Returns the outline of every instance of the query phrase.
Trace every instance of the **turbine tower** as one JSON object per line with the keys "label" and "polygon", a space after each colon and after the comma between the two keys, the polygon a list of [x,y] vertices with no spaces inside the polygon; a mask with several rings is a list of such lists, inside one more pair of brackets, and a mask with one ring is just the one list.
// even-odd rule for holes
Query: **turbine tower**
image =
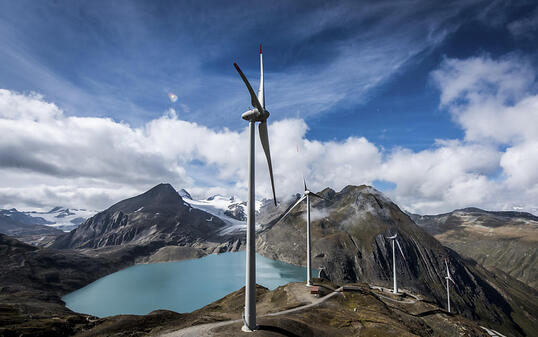
{"label": "turbine tower", "polygon": [[306,199],[307,205],[307,250],[307,286],[313,286],[312,279],[311,247],[311,226],[310,203],[310,196],[314,196],[322,199],[327,200],[327,199],[319,195],[308,190],[306,183],[303,177],[304,187],[304,191],[303,195],[275,224],[275,225],[279,223],[297,206],[304,200]]}
{"label": "turbine tower", "polygon": [[451,276],[446,257],[445,259],[446,270],[447,276],[445,277],[446,281],[447,299],[447,305],[448,311],[450,314],[451,310],[450,299],[449,285],[449,281],[451,281],[455,286],[455,283]]}
{"label": "turbine tower", "polygon": [[260,82],[257,96],[246,77],[236,63],[233,64],[246,86],[249,92],[251,99],[251,104],[254,108],[242,114],[242,118],[249,122],[249,136],[250,140],[249,157],[248,199],[247,228],[246,261],[246,276],[245,297],[244,322],[243,331],[252,331],[257,328],[256,321],[256,271],[255,248],[255,123],[260,121],[259,128],[259,136],[267,160],[275,206],[277,206],[269,145],[267,126],[267,119],[270,114],[265,108],[263,66],[262,47],[260,44]]}
{"label": "turbine tower", "polygon": [[397,239],[397,234],[394,235],[386,238],[392,241],[392,245],[393,265],[393,293],[396,294],[398,293],[397,279],[396,268],[396,256],[395,245],[396,243],[402,256],[405,261],[405,257],[404,255],[401,247]]}

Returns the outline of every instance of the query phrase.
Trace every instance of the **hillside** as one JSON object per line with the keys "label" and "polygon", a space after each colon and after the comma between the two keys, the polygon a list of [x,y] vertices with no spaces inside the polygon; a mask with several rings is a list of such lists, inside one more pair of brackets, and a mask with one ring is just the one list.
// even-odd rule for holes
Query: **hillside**
{"label": "hillside", "polygon": [[[393,203],[379,192],[369,186],[348,186],[338,193],[328,188],[318,193],[329,200],[313,200],[312,205],[312,224],[313,260],[314,268],[323,267],[333,282],[365,282],[392,287],[392,255],[389,241],[384,237],[397,233],[406,257],[406,262],[398,256],[397,265],[400,286],[425,295],[441,306],[446,302],[444,258],[448,259],[451,271],[457,285],[451,296],[454,310],[469,318],[486,322],[497,330],[515,336],[529,334],[533,331],[538,313],[538,292],[509,277],[503,279],[489,272],[471,260],[467,260],[442,244],[417,225]],[[268,257],[291,263],[304,265],[306,257],[306,242],[305,205],[296,208],[286,220],[277,225],[273,225],[295,200],[280,205],[278,210],[260,210],[264,216],[259,221],[266,224],[265,229],[258,235],[257,248],[259,253]]]}
{"label": "hillside", "polygon": [[75,314],[65,307],[60,297],[132,262],[127,259],[106,258],[108,259],[90,257],[80,253],[69,251],[61,251],[30,246],[0,233],[0,336],[20,335],[24,336],[55,335],[61,336],[72,334],[77,324],[82,323],[86,324],[87,320],[84,315]]}
{"label": "hillside", "polygon": [[538,217],[528,213],[518,212],[497,212],[487,211],[476,208],[466,208],[439,215],[424,215],[410,214],[411,218],[420,226],[432,235],[444,245],[451,248],[464,256],[474,259],[492,272],[500,270],[538,290]]}

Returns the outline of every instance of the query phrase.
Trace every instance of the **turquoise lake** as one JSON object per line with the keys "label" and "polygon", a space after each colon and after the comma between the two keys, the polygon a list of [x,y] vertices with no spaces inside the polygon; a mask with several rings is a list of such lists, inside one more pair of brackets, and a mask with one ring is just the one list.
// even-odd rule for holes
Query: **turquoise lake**
{"label": "turquoise lake", "polygon": [[[244,286],[245,280],[245,251],[240,252],[211,255],[198,259],[161,263],[136,265],[106,276],[78,290],[66,295],[62,298],[68,308],[76,312],[84,313],[102,317],[120,314],[145,314],[158,309],[164,309],[180,312],[190,312],[200,308]],[[306,281],[306,268],[293,265],[273,260],[257,255],[256,260],[257,268],[257,283],[271,289],[290,282]],[[317,275],[317,270],[313,270],[313,275]]]}

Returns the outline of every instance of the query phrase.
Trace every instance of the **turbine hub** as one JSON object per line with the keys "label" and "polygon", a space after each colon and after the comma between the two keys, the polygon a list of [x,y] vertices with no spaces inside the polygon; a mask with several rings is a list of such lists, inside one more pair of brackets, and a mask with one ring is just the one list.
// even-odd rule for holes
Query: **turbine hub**
{"label": "turbine hub", "polygon": [[266,120],[269,116],[270,115],[268,111],[264,110],[261,114],[256,107],[252,109],[247,111],[242,114],[242,118],[245,120],[249,121],[262,122]]}

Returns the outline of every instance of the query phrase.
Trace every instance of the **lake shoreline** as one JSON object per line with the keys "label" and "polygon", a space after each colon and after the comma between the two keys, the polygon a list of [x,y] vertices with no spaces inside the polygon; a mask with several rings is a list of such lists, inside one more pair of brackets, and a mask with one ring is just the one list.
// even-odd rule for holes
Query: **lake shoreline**
{"label": "lake shoreline", "polygon": [[[143,315],[155,310],[169,310],[181,313],[187,313],[198,309],[228,294],[241,288],[244,284],[245,256],[244,251],[210,254],[197,259],[187,259],[179,261],[142,264],[137,264],[103,277],[81,288],[63,296],[62,300],[70,310],[99,317],[108,317],[120,314],[130,314]],[[269,289],[291,282],[306,282],[306,268],[271,259],[257,254],[257,283]],[[313,270],[314,277],[318,270]]]}

